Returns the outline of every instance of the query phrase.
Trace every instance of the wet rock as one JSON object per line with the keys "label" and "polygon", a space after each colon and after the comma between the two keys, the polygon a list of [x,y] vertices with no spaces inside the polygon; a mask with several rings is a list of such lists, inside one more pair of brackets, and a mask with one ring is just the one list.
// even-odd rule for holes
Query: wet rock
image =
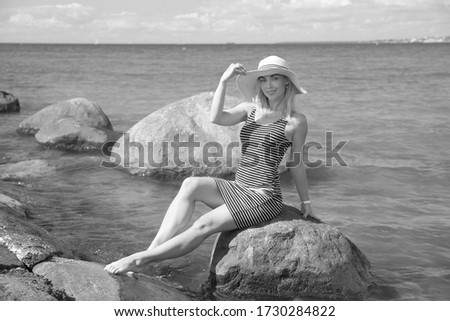
{"label": "wet rock", "polygon": [[13,95],[4,91],[0,91],[0,112],[18,112],[20,111],[20,107],[19,100]]}
{"label": "wet rock", "polygon": [[140,274],[135,274],[135,277],[121,276],[113,276],[118,281],[120,288],[120,298],[124,301],[187,301],[192,299],[172,286],[163,282],[163,281]]}
{"label": "wet rock", "polygon": [[7,270],[19,267],[23,267],[23,264],[16,258],[14,254],[10,252],[7,248],[1,245],[0,246],[0,271],[5,270]]}
{"label": "wet rock", "polygon": [[24,269],[14,269],[0,275],[0,301],[46,301],[67,300],[71,299],[61,291],[54,290],[51,284],[43,278],[27,271]]}
{"label": "wet rock", "polygon": [[29,160],[16,163],[11,163],[0,165],[0,180],[16,180],[25,178],[46,176],[55,173],[55,168],[51,166],[44,160]]}
{"label": "wet rock", "polygon": [[363,299],[367,296],[369,287],[372,283],[369,261],[361,251],[336,228],[316,220],[301,218],[299,210],[293,207],[286,205],[281,215],[273,220],[241,231],[235,231],[221,234],[217,239],[211,262],[209,283],[218,295],[228,295],[248,297],[260,295],[267,295],[279,297],[311,297],[321,299]]}
{"label": "wet rock", "polygon": [[58,102],[43,109],[31,116],[21,122],[17,130],[20,133],[34,135],[43,127],[58,122],[59,120],[68,118],[72,119],[81,124],[90,127],[108,130],[113,130],[112,126],[108,118],[103,111],[100,106],[83,98],[75,98],[69,100]]}
{"label": "wet rock", "polygon": [[[228,126],[219,126],[210,122],[210,111],[213,93],[206,92],[170,104],[152,113],[134,126],[118,140],[112,149],[110,161],[132,174],[168,178],[180,178],[195,175],[203,175],[223,177],[233,176],[240,155],[239,140],[239,130],[242,125]],[[226,108],[233,107],[241,102],[237,97],[226,97]]]}
{"label": "wet rock", "polygon": [[63,242],[50,234],[45,230],[30,222],[21,218],[17,215],[6,209],[0,207],[0,245],[7,248],[11,252],[24,264],[29,268],[31,268],[38,263],[48,259],[54,256],[73,257],[73,251]]}
{"label": "wet rock", "polygon": [[54,123],[48,124],[40,129],[35,137],[38,142],[50,148],[59,148],[77,151],[101,150],[104,143],[110,140],[114,140],[115,134],[110,130],[96,128],[84,125],[72,118],[63,118]]}
{"label": "wet rock", "polygon": [[12,198],[1,193],[0,194],[0,208],[2,208],[7,209],[16,214],[20,217],[26,219],[28,216],[29,210],[25,205],[18,201]]}
{"label": "wet rock", "polygon": [[55,258],[50,262],[44,262],[37,265],[33,268],[33,273],[40,275],[51,282],[56,289],[62,290],[68,295],[79,301],[111,301],[120,300],[119,291],[119,286],[115,280],[103,268],[103,266],[97,263],[59,258]]}

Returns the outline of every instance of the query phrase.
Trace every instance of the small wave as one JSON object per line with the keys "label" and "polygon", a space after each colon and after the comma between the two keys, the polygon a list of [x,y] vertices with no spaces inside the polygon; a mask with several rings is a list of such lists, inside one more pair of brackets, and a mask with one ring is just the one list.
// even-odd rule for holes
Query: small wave
{"label": "small wave", "polygon": [[347,161],[349,167],[374,167],[391,169],[395,169],[408,168],[417,170],[418,169],[422,170],[424,169],[428,169],[433,166],[422,161],[413,159],[384,159],[368,158],[364,159],[350,158],[348,156]]}
{"label": "small wave", "polygon": [[432,78],[439,78],[437,79],[446,78],[450,78],[450,72],[434,72],[432,73],[426,73],[425,76]]}

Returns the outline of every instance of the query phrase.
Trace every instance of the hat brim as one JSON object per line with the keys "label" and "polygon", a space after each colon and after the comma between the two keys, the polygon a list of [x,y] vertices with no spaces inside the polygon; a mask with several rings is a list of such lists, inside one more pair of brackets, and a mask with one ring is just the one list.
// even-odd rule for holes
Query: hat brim
{"label": "hat brim", "polygon": [[287,70],[276,68],[271,68],[263,70],[255,70],[249,71],[244,75],[239,75],[236,80],[236,83],[239,90],[244,97],[249,100],[252,100],[258,93],[259,88],[257,79],[262,76],[266,76],[276,74],[280,74],[285,76],[289,78],[294,87],[296,94],[305,94],[308,92],[300,86],[298,82],[297,78],[294,72]]}

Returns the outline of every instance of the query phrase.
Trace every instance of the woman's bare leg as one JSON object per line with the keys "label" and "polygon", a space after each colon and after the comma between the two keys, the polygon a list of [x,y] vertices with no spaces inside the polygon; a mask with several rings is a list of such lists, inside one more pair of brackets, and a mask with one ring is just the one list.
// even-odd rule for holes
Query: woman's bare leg
{"label": "woman's bare leg", "polygon": [[141,266],[148,263],[157,262],[182,256],[192,251],[196,248],[209,236],[217,232],[228,231],[236,229],[237,227],[227,207],[223,204],[199,218],[190,228],[176,236],[153,248],[145,251],[139,252],[107,265],[105,268],[108,272],[116,274],[122,273],[136,269]]}
{"label": "woman's bare leg", "polygon": [[170,205],[167,211],[157,234],[148,249],[152,249],[167,241],[178,233],[183,228],[188,224],[192,217],[194,210],[196,201],[201,201],[211,208],[215,208],[223,204],[224,202],[214,179],[207,177],[190,177],[185,179],[178,193]]}

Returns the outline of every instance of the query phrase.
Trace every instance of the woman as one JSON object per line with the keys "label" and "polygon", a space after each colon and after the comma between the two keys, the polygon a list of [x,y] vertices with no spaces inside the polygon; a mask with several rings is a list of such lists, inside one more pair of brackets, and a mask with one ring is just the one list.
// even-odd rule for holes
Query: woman
{"label": "woman", "polygon": [[[242,155],[238,165],[235,181],[228,181],[220,178],[202,177],[190,177],[184,180],[181,188],[169,207],[158,232],[148,249],[121,259],[106,266],[104,270],[116,274],[136,270],[145,264],[183,256],[196,248],[209,236],[218,232],[240,229],[270,220],[279,214],[282,208],[282,201],[278,167],[287,149],[291,147],[291,159],[295,160],[297,156],[302,155],[302,150],[307,134],[307,124],[305,116],[295,111],[294,95],[307,93],[299,85],[295,73],[291,71],[285,59],[271,55],[260,62],[257,70],[247,72],[241,64],[231,64],[222,76],[213,98],[211,112],[211,122],[221,125],[228,126],[246,121],[241,131]],[[302,210],[304,218],[312,214],[305,168],[301,162],[290,168],[302,205]],[[227,82],[236,76],[239,90],[250,102],[244,102],[231,109],[223,110]],[[189,228],[180,234],[181,229],[186,226],[192,217],[196,200],[209,206],[212,210],[201,217]]]}

